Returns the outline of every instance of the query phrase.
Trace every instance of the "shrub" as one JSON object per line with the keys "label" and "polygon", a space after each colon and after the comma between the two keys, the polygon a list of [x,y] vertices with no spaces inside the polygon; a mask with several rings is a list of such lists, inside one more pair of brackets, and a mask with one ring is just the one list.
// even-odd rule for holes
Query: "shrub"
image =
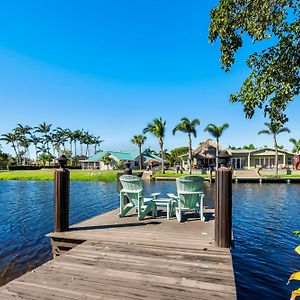
{"label": "shrub", "polygon": [[10,171],[21,170],[39,170],[43,167],[39,166],[32,166],[28,165],[30,166],[16,165],[12,165],[8,167],[10,168],[9,169]]}

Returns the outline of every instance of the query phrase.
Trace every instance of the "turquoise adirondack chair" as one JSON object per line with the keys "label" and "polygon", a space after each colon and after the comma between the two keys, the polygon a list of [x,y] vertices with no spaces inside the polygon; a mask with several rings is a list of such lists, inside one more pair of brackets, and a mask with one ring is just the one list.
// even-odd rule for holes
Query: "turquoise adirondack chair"
{"label": "turquoise adirondack chair", "polygon": [[205,219],[203,213],[204,208],[203,203],[204,196],[203,189],[204,179],[198,176],[186,176],[184,177],[180,177],[176,179],[177,192],[178,194],[177,196],[173,194],[167,194],[172,198],[176,199],[175,207],[175,211],[178,222],[182,222],[182,216],[185,212],[192,211],[200,215],[201,220],[204,221]]}
{"label": "turquoise adirondack chair", "polygon": [[[138,220],[144,220],[145,216],[152,212],[152,217],[155,218],[157,213],[156,204],[152,200],[155,198],[145,198],[143,194],[143,184],[142,180],[138,177],[133,175],[121,175],[120,180],[123,188],[120,192],[120,210],[119,217],[123,217],[132,209],[136,209],[138,218]],[[125,205],[124,202],[124,198],[126,195],[129,200],[129,203]]]}

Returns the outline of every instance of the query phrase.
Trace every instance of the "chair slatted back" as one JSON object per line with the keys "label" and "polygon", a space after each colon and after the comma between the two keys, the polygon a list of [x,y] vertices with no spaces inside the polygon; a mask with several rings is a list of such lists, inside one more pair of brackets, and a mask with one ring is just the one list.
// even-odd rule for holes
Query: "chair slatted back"
{"label": "chair slatted back", "polygon": [[196,205],[196,204],[200,199],[200,195],[198,194],[188,194],[188,192],[203,192],[204,179],[202,177],[196,176],[186,176],[184,177],[180,177],[176,179],[177,193],[178,191],[179,199],[179,205],[183,208],[190,209],[194,209]]}
{"label": "chair slatted back", "polygon": [[[122,175],[120,178],[120,180],[124,190],[126,190],[127,197],[128,197],[130,202],[137,207],[138,205],[139,196],[140,197],[142,197],[143,191],[143,181],[139,177],[132,175]],[[143,201],[141,204],[143,205]]]}

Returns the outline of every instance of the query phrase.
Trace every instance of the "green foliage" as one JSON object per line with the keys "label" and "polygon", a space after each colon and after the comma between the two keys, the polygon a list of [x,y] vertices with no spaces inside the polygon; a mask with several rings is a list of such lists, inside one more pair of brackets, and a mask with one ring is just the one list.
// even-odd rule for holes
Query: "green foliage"
{"label": "green foliage", "polygon": [[[35,161],[39,161],[38,156],[43,154],[42,158],[45,154],[49,155],[52,154],[53,158],[64,154],[69,158],[72,165],[78,165],[78,159],[72,159],[74,158],[78,158],[77,151],[77,142],[80,142],[81,154],[81,159],[84,159],[88,156],[90,156],[90,146],[94,145],[94,153],[98,152],[103,141],[99,136],[95,136],[84,130],[78,130],[72,131],[68,128],[64,129],[60,127],[54,128],[52,131],[52,124],[47,124],[44,122],[35,127],[19,124],[10,132],[1,135],[0,140],[1,140],[11,145],[14,150],[17,164],[19,165],[24,164],[30,165],[32,161],[29,150],[31,145],[33,145],[35,150]],[[84,151],[83,146],[85,146],[85,154]]]}
{"label": "green foliage", "polygon": [[116,164],[117,169],[119,170],[123,169],[125,164],[124,161],[118,161]]}
{"label": "green foliage", "polygon": [[110,154],[106,153],[108,154],[104,155],[101,159],[101,163],[102,161],[107,167],[107,169],[109,169],[109,165],[111,164],[113,160],[110,156]]}
{"label": "green foliage", "polygon": [[242,147],[228,146],[229,149],[236,150],[254,150],[258,149],[252,144],[248,144],[250,145],[245,145]]}
{"label": "green foliage", "polygon": [[228,71],[235,61],[235,54],[238,49],[242,47],[245,39],[252,39],[253,44],[265,40],[269,40],[269,46],[258,53],[256,52],[249,56],[247,60],[247,64],[251,71],[250,75],[244,82],[239,92],[231,95],[231,102],[239,102],[243,104],[246,117],[251,118],[254,113],[256,108],[264,109],[264,113],[273,121],[277,122],[282,125],[288,121],[285,111],[289,102],[293,100],[295,96],[299,94],[300,88],[300,77],[299,73],[300,61],[300,46],[299,42],[300,32],[300,0],[284,0],[276,1],[264,0],[260,1],[244,0],[238,0],[232,1],[224,0],[220,0],[218,6],[211,11],[211,22],[209,30],[209,40],[213,42],[220,38],[221,46],[221,58],[222,68]]}
{"label": "green foliage", "polygon": [[297,230],[297,231],[292,232],[299,238],[300,238],[300,231]]}
{"label": "green foliage", "polygon": [[145,136],[140,134],[141,135],[135,135],[131,141],[134,144],[138,146],[139,152],[139,169],[141,170],[143,167],[143,163],[142,150],[142,146],[145,142],[146,141],[146,137]]}
{"label": "green foliage", "polygon": [[39,166],[23,165],[11,165],[13,166],[9,166],[9,170],[11,171],[26,170],[39,170],[43,167]]}
{"label": "green foliage", "polygon": [[275,137],[279,134],[285,132],[290,133],[290,129],[286,127],[284,127],[280,124],[275,122],[270,121],[272,122],[268,123],[266,121],[265,125],[267,128],[267,129],[259,131],[258,134],[264,134],[271,135]]}
{"label": "green foliage", "polygon": [[255,150],[256,148],[253,144],[249,144],[247,147],[247,145],[243,146],[242,150],[243,149],[248,150]]}
{"label": "green foliage", "polygon": [[295,153],[300,153],[300,139],[298,140],[297,140],[293,138],[292,137],[289,141],[293,144],[293,147],[292,152]]}
{"label": "green foliage", "polygon": [[[52,181],[54,178],[54,170],[48,170],[42,169],[44,170],[28,170],[16,171],[0,172],[0,180],[27,180]],[[103,181],[107,182],[111,181],[115,181],[117,176],[117,171],[107,171],[91,170],[93,171],[87,170],[70,170],[70,179],[78,181]]]}
{"label": "green foliage", "polygon": [[191,121],[186,117],[181,118],[181,122],[177,124],[173,130],[173,135],[175,135],[177,131],[182,131],[180,132],[186,133],[190,136],[193,135],[196,139],[197,135],[197,132],[196,127],[200,125],[200,123],[199,119],[195,119]]}
{"label": "green foliage", "polygon": [[219,127],[216,125],[211,123],[207,125],[207,126],[204,130],[211,134],[217,141],[218,142],[220,137],[221,137],[225,129],[229,128],[229,124],[227,123],[225,123]]}
{"label": "green foliage", "polygon": [[145,133],[143,134],[150,133],[158,139],[160,146],[163,145],[163,141],[165,136],[166,128],[166,121],[165,121],[161,118],[156,118],[144,128],[143,133]]}
{"label": "green foliage", "polygon": [[183,155],[187,154],[189,150],[189,147],[177,147],[179,148],[174,148],[174,149],[170,151],[169,160],[169,162],[172,166],[175,163],[179,163],[181,160],[180,156]]}
{"label": "green foliage", "polygon": [[290,133],[290,129],[281,125],[281,123],[275,121],[271,121],[270,123],[265,122],[266,129],[259,131],[258,134],[264,134],[271,135],[273,138],[274,146],[276,151],[275,158],[276,176],[278,176],[278,147],[279,149],[277,142],[277,135],[285,132]]}
{"label": "green foliage", "polygon": [[12,157],[8,154],[3,152],[0,149],[0,169],[7,169],[14,161]]}
{"label": "green foliage", "polygon": [[[160,117],[161,118],[156,118],[145,127],[143,131],[143,134],[149,133],[153,135],[153,136],[157,138],[160,148],[160,150],[161,154],[165,153],[164,152],[164,140],[166,129],[166,121],[164,120]],[[162,173],[164,173],[165,172],[164,167],[164,155],[160,155],[162,159]]]}
{"label": "green foliage", "polygon": [[54,157],[53,156],[52,154],[43,152],[43,153],[40,154],[38,158],[38,162],[41,162],[43,165],[44,167],[46,163],[52,161]]}
{"label": "green foliage", "polygon": [[132,143],[136,145],[141,146],[145,143],[146,139],[147,138],[143,135],[139,135],[141,134],[137,135],[136,135],[132,138],[131,143]]}

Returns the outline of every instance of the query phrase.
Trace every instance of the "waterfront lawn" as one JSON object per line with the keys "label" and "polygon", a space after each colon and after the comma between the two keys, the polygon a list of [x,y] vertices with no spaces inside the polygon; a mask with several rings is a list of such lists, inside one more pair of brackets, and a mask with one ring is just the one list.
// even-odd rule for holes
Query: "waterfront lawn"
{"label": "waterfront lawn", "polygon": [[[181,173],[177,173],[174,171],[170,170],[166,170],[165,173],[166,174],[160,173],[155,173],[153,177],[153,178],[160,177],[165,177],[176,178],[189,175],[188,172],[185,171],[182,175]],[[210,176],[207,174],[202,174],[202,173],[198,171],[194,171],[192,175],[200,176],[205,178]]]}
{"label": "waterfront lawn", "polygon": [[[0,172],[0,180],[39,180],[43,181],[48,180],[53,180],[54,176],[54,170],[43,169],[41,170],[32,170],[12,171]],[[110,170],[106,171],[92,170],[70,170],[70,176],[71,180],[86,181],[115,181],[117,177],[117,173],[121,171]]]}

